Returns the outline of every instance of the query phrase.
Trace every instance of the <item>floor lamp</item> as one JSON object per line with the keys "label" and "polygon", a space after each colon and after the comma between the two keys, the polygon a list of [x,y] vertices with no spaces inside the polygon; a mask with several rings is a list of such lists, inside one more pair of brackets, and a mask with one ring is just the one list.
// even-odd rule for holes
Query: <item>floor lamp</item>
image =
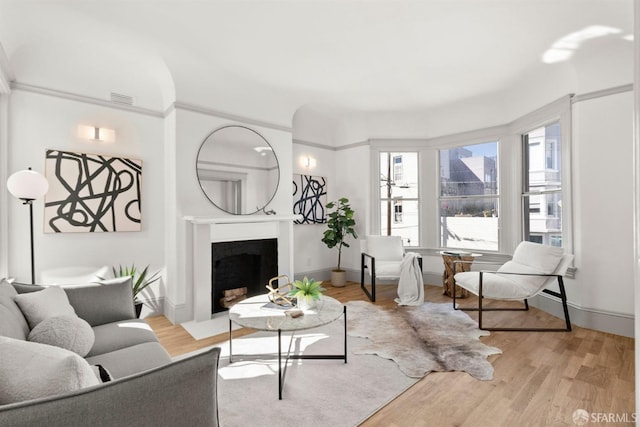
{"label": "floor lamp", "polygon": [[23,201],[24,204],[29,206],[30,224],[31,263],[31,283],[35,285],[34,250],[33,212],[33,201],[45,195],[49,187],[47,179],[39,173],[30,169],[19,171],[11,175],[7,181],[7,187],[10,193],[15,197]]}

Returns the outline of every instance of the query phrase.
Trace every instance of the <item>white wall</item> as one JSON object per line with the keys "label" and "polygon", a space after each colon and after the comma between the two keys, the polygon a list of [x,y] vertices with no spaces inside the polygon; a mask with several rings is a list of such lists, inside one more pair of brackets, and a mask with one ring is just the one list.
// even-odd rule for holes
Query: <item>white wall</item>
{"label": "white wall", "polygon": [[626,92],[618,94],[575,103],[573,110],[573,163],[575,262],[577,268],[575,286],[570,289],[573,295],[579,295],[578,300],[583,307],[628,314],[634,313],[633,294],[633,186],[633,140],[632,136],[633,92]]}
{"label": "white wall", "polygon": [[[44,174],[45,150],[52,149],[135,158],[143,160],[142,217],[142,232],[90,233],[65,233],[43,234],[43,212],[44,200],[34,201],[34,217],[36,278],[40,270],[71,266],[93,266],[127,264],[135,263],[138,267],[150,264],[153,271],[164,269],[164,224],[163,162],[164,157],[162,123],[160,118],[137,114],[15,89],[10,95],[9,114],[9,174],[30,167]],[[10,196],[8,200],[9,246],[8,274],[22,281],[30,282],[28,208]],[[83,140],[76,135],[78,125],[93,125],[116,129],[116,142],[108,144]],[[156,288],[155,294],[163,292]]]}
{"label": "white wall", "polygon": [[[335,266],[337,259],[333,250],[329,250],[321,240],[323,233],[326,228],[326,224],[294,224],[294,245],[295,249],[294,260],[296,277],[306,275],[317,280],[327,280],[329,275],[326,270]],[[299,143],[294,141],[292,152],[293,166],[293,173],[304,175],[320,176],[327,179],[327,202],[335,199],[339,188],[336,179],[335,151],[330,148],[319,148]],[[300,160],[305,157],[313,157],[316,161],[316,168],[308,169],[301,166]]]}

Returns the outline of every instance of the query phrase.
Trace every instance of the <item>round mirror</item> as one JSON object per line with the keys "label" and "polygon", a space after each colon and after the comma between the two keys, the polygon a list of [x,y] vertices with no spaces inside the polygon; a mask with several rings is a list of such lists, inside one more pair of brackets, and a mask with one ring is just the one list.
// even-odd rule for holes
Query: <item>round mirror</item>
{"label": "round mirror", "polygon": [[202,143],[197,156],[197,176],[202,190],[206,196],[214,205],[222,210],[232,214],[252,214],[264,209],[274,196],[277,190],[279,181],[279,165],[273,149],[263,136],[251,129],[243,126],[229,125],[213,131]]}

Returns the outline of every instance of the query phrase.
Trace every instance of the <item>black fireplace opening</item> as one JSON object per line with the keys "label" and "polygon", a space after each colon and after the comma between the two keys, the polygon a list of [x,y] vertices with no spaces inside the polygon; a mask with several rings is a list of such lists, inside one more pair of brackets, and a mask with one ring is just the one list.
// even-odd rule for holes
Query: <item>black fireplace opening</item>
{"label": "black fireplace opening", "polygon": [[265,239],[212,243],[212,314],[227,310],[229,305],[243,298],[241,289],[247,287],[246,298],[267,292],[265,287],[270,279],[278,275],[278,262],[277,239]]}

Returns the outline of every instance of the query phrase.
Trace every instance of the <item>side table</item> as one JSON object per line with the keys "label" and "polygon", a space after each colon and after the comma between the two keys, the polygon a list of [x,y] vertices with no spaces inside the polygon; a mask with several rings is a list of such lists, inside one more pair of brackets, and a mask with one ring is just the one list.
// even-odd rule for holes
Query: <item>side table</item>
{"label": "side table", "polygon": [[[456,297],[457,298],[466,298],[469,293],[466,289],[461,288],[455,285],[455,281],[454,277],[455,273],[470,271],[472,263],[475,258],[482,256],[482,254],[458,251],[439,251],[442,256],[444,265],[443,282],[443,294],[450,297],[453,297],[453,290],[455,286]],[[454,261],[463,261],[465,262],[454,264]]]}

